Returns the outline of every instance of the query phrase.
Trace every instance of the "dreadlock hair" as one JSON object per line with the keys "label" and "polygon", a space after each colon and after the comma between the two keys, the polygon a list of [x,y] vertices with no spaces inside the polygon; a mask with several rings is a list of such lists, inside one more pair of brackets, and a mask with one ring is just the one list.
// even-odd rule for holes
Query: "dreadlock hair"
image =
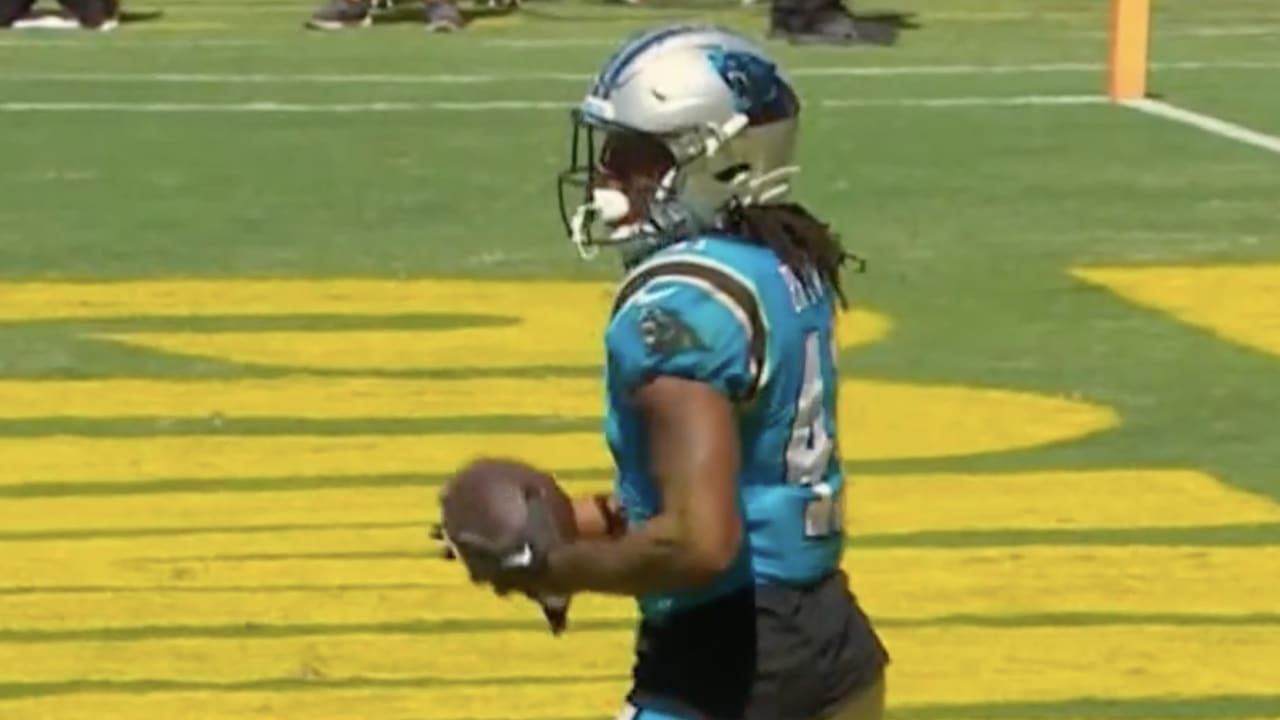
{"label": "dreadlock hair", "polygon": [[812,272],[816,271],[821,281],[837,294],[842,309],[847,309],[848,303],[842,287],[840,269],[846,261],[852,259],[862,268],[865,264],[861,259],[845,251],[838,235],[834,233],[828,224],[819,220],[804,207],[796,203],[773,204],[738,207],[730,211],[726,228],[745,241],[769,247],[810,292],[816,289],[810,286]]}

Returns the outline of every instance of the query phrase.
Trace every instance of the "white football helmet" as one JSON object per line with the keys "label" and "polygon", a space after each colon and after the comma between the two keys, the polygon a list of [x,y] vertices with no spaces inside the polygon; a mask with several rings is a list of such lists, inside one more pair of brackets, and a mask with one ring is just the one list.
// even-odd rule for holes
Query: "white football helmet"
{"label": "white football helmet", "polygon": [[[721,226],[734,208],[780,201],[789,194],[791,177],[799,170],[794,161],[800,103],[790,84],[765,52],[735,31],[708,25],[672,25],[655,29],[629,39],[608,60],[579,105],[572,112],[571,166],[559,176],[560,210],[567,234],[584,257],[593,257],[600,245],[621,246],[628,264],[656,248]],[[601,181],[602,149],[619,137],[638,138],[664,146],[667,170],[645,192],[644,208],[634,208],[635,198]],[[575,186],[582,192],[580,205],[569,194]]]}

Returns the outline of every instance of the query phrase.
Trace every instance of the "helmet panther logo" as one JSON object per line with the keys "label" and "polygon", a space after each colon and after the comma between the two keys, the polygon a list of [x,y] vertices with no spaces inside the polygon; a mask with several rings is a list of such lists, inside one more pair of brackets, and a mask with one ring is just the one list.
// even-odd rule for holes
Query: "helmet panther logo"
{"label": "helmet panther logo", "polygon": [[756,54],[739,51],[730,51],[716,46],[708,51],[709,60],[734,94],[736,110],[753,117],[764,113],[779,100],[779,79],[774,64]]}

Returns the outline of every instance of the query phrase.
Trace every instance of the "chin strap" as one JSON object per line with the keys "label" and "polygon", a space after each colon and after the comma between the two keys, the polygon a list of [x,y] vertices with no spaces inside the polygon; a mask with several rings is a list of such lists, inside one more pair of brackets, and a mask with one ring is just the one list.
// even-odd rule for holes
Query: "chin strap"
{"label": "chin strap", "polygon": [[594,204],[583,204],[578,206],[571,219],[571,240],[582,258],[588,260],[593,259],[598,253],[598,247],[592,240],[590,234],[590,226],[594,224],[598,215],[598,211]]}
{"label": "chin strap", "polygon": [[578,206],[570,221],[571,239],[582,258],[590,260],[598,254],[600,245],[625,246],[647,239],[660,237],[660,230],[652,221],[645,220],[610,228],[605,225],[625,217],[630,211],[630,201],[622,191],[606,188],[593,190],[592,201]]}
{"label": "chin strap", "polygon": [[[593,230],[598,225],[615,222],[627,216],[631,209],[630,199],[623,192],[610,188],[593,188],[590,202],[578,206],[570,221],[571,240],[582,258],[590,260],[598,255],[600,245],[628,245],[644,242],[647,237],[657,241],[668,235],[677,236],[690,230],[693,223],[686,210],[673,206],[681,165],[677,164],[664,173],[654,192],[647,219],[608,229],[607,240],[597,239]],[[719,152],[724,145],[748,127],[750,119],[744,114],[738,113],[721,125],[708,124],[701,142],[700,158],[710,158]],[[785,178],[795,171],[790,168],[782,168],[748,185],[751,186]],[[769,198],[757,198],[756,201],[766,201],[776,195],[786,192],[787,187],[784,183],[780,188],[769,191]],[[601,236],[606,232],[606,227],[599,227]],[[754,197],[754,192],[748,192],[749,197]]]}

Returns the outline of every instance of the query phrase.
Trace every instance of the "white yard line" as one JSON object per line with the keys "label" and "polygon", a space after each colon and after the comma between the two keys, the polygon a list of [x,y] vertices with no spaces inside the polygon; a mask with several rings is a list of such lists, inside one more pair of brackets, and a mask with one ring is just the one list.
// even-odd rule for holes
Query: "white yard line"
{"label": "white yard line", "polygon": [[1212,26],[1179,28],[1160,28],[1158,32],[1162,35],[1198,37],[1226,37],[1249,36],[1263,36],[1280,35],[1280,25],[1273,24],[1269,25]]}
{"label": "white yard line", "polygon": [[[1280,25],[1272,24],[1247,25],[1188,27],[1171,27],[1163,26],[1158,29],[1159,37],[1247,37],[1280,35]],[[1076,36],[1094,38],[1107,38],[1110,34],[1108,30],[1081,30],[1070,33]]]}
{"label": "white yard line", "polygon": [[988,96],[916,98],[864,99],[827,99],[819,100],[819,105],[830,108],[853,107],[909,107],[932,108],[961,107],[1007,107],[1030,106],[1063,106],[1105,104],[1109,99],[1100,95],[1030,95],[1028,96]]}
{"label": "white yard line", "polygon": [[1183,124],[1220,137],[1259,148],[1280,155],[1280,137],[1264,133],[1209,115],[1181,108],[1158,100],[1141,99],[1122,103],[1126,106],[1141,112]]}
{"label": "white yard line", "polygon": [[392,74],[263,74],[189,73],[0,73],[0,82],[11,81],[61,83],[89,82],[94,83],[221,84],[382,84],[386,85],[459,84],[490,84],[508,82],[540,82],[553,81],[586,83],[591,79],[588,74],[547,72],[543,73],[481,74],[468,73]]}
{"label": "white yard line", "polygon": [[[73,113],[77,112],[98,113],[191,113],[200,114],[223,113],[355,113],[410,112],[437,109],[459,109],[448,103],[411,103],[389,102],[349,103],[293,103],[269,101],[230,103],[151,102],[58,102],[0,102],[0,113]],[[469,103],[474,111],[493,109],[485,102]],[[519,109],[534,109],[533,102],[519,104]]]}
{"label": "white yard line", "polygon": [[225,39],[194,38],[185,40],[166,39],[162,40],[128,41],[115,37],[98,42],[87,40],[73,40],[37,39],[29,35],[27,39],[5,38],[0,40],[0,47],[29,48],[42,48],[46,47],[100,49],[104,47],[115,48],[158,48],[162,47],[195,48],[224,48],[257,47],[272,44],[268,41]]}
{"label": "white yard line", "polygon": [[553,49],[579,47],[615,47],[619,44],[619,40],[611,38],[512,38],[508,39],[493,39],[480,41],[482,46],[500,48],[533,49]]}
{"label": "white yard line", "polygon": [[[171,113],[311,113],[368,113],[441,111],[462,112],[547,110],[565,110],[573,106],[572,102],[530,100],[498,100],[494,101],[474,101],[331,103],[246,102],[214,103],[160,102],[28,102],[14,101],[0,102],[0,113],[70,113],[74,112]],[[1036,95],[1032,96],[882,98],[878,99],[821,99],[816,102],[821,106],[831,108],[911,107],[926,108],[970,107],[1027,107],[1098,104],[1107,102],[1105,97],[1086,95]]]}
{"label": "white yard line", "polygon": [[[457,84],[484,84],[534,82],[587,83],[591,78],[590,73],[574,72],[377,74],[357,73],[312,73],[306,74],[240,73],[9,73],[0,71],[0,82],[51,82],[218,84],[384,84],[390,85]],[[973,76],[1069,73],[1092,73],[1106,70],[1102,63],[1058,62],[1044,63],[993,65],[936,65],[868,66],[864,65],[802,66],[786,71],[792,77],[876,77],[969,75]],[[1244,62],[1181,61],[1152,63],[1152,71],[1249,70],[1280,70],[1280,62]]]}
{"label": "white yard line", "polygon": [[[802,67],[786,71],[790,75],[801,77],[850,76],[921,76],[944,75],[1005,75],[1071,73],[1092,73],[1106,70],[1107,66],[1103,63],[1083,62],[1041,63],[988,65],[967,64],[945,65],[855,66]],[[1254,70],[1269,70],[1280,69],[1280,61],[1171,61],[1150,63],[1151,71]]]}

